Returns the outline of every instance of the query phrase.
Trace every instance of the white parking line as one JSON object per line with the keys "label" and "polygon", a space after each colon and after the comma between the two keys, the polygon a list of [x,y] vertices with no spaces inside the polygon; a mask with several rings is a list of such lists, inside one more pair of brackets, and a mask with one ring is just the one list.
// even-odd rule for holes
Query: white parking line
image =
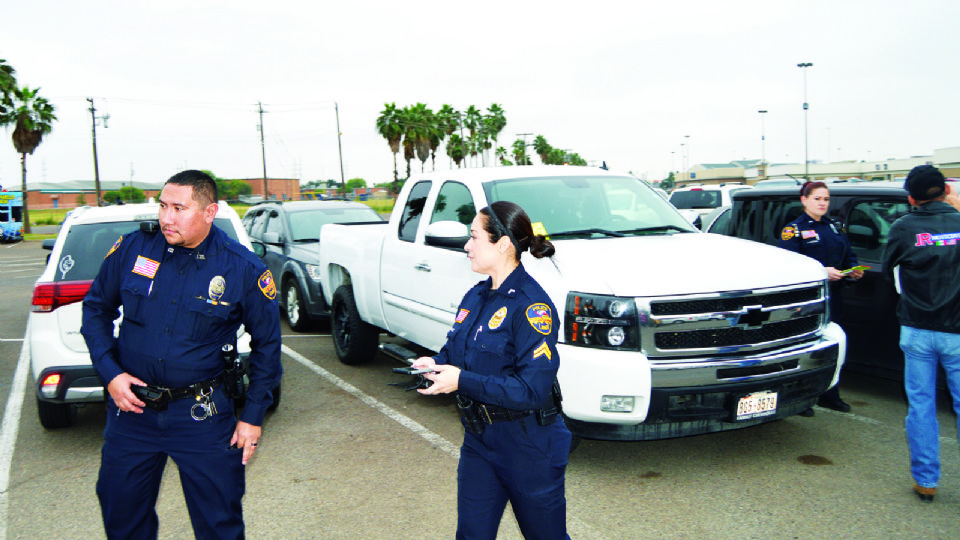
{"label": "white parking line", "polygon": [[[23,344],[13,380],[12,387],[3,415],[3,421],[0,427],[0,540],[6,540],[6,528],[9,504],[8,495],[10,468],[17,437],[29,369],[29,341],[23,338]],[[25,336],[29,334],[29,322],[28,320]]]}
{"label": "white parking line", "polygon": [[459,447],[415,421],[367,394],[311,361],[283,344],[281,350],[285,354],[361,401],[425,439],[459,461],[460,453]]}

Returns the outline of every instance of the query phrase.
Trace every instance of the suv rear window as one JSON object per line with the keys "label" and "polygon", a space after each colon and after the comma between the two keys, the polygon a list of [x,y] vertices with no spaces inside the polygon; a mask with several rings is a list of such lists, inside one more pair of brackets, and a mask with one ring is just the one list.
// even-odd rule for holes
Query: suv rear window
{"label": "suv rear window", "polygon": [[677,209],[696,209],[715,208],[721,206],[721,192],[717,190],[692,190],[688,191],[676,191],[671,195],[670,201]]}
{"label": "suv rear window", "polygon": [[[120,222],[104,222],[73,225],[68,229],[54,281],[72,281],[91,280],[95,278],[104,257],[119,237],[135,230],[139,227],[139,221],[122,221]],[[232,240],[238,240],[236,232],[230,220],[225,218],[216,218],[213,223],[223,230]]]}

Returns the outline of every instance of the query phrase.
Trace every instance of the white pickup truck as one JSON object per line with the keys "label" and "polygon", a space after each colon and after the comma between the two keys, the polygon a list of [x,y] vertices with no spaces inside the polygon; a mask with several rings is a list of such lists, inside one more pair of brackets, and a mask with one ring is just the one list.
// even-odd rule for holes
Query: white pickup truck
{"label": "white pickup truck", "polygon": [[474,214],[493,200],[510,200],[524,208],[534,223],[542,223],[557,251],[552,259],[523,258],[523,264],[545,289],[560,312],[559,376],[566,422],[573,434],[588,438],[618,440],[660,439],[734,429],[788,417],[812,407],[818,396],[837,380],[845,355],[845,337],[839,326],[828,322],[826,273],[815,260],[759,243],[699,232],[656,192],[635,177],[587,167],[515,166],[426,173],[406,181],[388,224],[325,225],[320,232],[320,269],[322,288],[332,309],[332,332],[338,357],[347,365],[369,361],[377,354],[380,331],[386,331],[434,352],[442,348],[463,294],[485,276],[473,273],[463,249]]}

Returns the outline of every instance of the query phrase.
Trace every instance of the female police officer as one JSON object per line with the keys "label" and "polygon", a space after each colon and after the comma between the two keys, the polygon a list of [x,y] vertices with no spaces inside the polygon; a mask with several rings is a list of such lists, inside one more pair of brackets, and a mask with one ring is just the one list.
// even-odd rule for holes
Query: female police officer
{"label": "female police officer", "polygon": [[555,247],[542,235],[535,235],[529,217],[518,205],[501,201],[479,211],[472,224],[466,248],[473,271],[491,276],[475,286],[464,296],[446,343],[437,356],[418,358],[413,367],[435,367],[436,373],[425,375],[434,385],[419,391],[425,394],[456,393],[466,429],[458,471],[458,539],[495,539],[506,502],[510,501],[524,538],[566,539],[564,477],[572,437],[559,416],[559,392],[554,389],[558,367],[556,309],[545,292],[520,263],[521,253],[529,249],[534,257],[552,256]]}
{"label": "female police officer", "polygon": [[[843,272],[857,266],[857,257],[853,252],[840,224],[826,216],[830,201],[830,193],[825,183],[808,181],[802,187],[800,192],[804,213],[795,220],[784,227],[781,233],[780,247],[814,258],[824,266],[828,276],[830,297],[829,304],[831,320],[842,325],[841,317],[840,284],[844,277],[859,279],[864,274],[861,269]],[[840,398],[838,384],[820,396],[817,405],[843,412],[849,412],[850,406]]]}

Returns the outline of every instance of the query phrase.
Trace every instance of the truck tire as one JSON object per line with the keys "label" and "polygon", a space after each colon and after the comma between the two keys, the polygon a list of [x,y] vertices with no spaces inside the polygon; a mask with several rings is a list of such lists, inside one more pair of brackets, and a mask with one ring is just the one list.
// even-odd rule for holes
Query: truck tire
{"label": "truck tire", "polygon": [[337,356],[342,363],[349,365],[357,365],[367,363],[373,360],[378,350],[379,329],[363,321],[359,315],[351,288],[347,286],[341,286],[336,291],[333,298],[331,313],[331,330]]}
{"label": "truck tire", "polygon": [[285,313],[289,324],[292,330],[298,332],[303,332],[307,330],[309,326],[309,316],[306,309],[305,300],[306,300],[295,279],[289,278],[284,282],[283,293],[283,297],[285,305]]}
{"label": "truck tire", "polygon": [[41,425],[48,430],[67,428],[73,425],[77,414],[76,407],[70,404],[54,403],[41,400],[37,398],[38,413]]}

